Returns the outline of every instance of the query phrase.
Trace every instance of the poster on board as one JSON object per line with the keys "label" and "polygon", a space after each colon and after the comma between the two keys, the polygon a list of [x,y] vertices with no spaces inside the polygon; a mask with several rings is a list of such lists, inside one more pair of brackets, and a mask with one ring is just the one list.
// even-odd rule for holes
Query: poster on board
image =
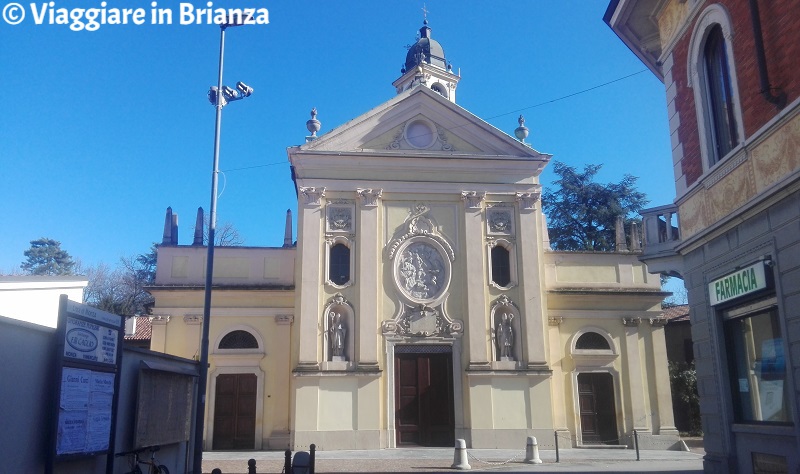
{"label": "poster on board", "polygon": [[70,301],[63,294],[60,303],[57,337],[58,351],[56,384],[57,390],[57,404],[55,408],[54,445],[53,454],[57,459],[104,454],[113,449],[113,434],[118,385],[118,374],[121,351],[121,338],[124,333],[122,317],[79,303]]}

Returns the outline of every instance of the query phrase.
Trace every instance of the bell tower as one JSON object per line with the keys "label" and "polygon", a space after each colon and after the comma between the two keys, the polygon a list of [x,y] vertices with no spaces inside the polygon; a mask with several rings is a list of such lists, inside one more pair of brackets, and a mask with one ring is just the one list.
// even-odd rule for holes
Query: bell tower
{"label": "bell tower", "polygon": [[401,77],[393,82],[398,94],[409,89],[420,85],[432,89],[451,101],[455,103],[456,88],[461,76],[453,73],[452,66],[446,59],[442,46],[431,37],[431,29],[428,25],[427,19],[425,19],[419,31],[419,39],[408,50],[404,65],[401,69]]}

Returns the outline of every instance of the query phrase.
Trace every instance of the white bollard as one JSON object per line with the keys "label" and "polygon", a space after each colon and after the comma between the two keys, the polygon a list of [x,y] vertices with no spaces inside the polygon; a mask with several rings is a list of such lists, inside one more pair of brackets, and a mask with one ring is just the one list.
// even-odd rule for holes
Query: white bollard
{"label": "white bollard", "polygon": [[534,464],[538,464],[542,463],[542,462],[539,456],[538,444],[536,438],[531,436],[527,437],[526,454],[525,463]]}
{"label": "white bollard", "polygon": [[466,443],[464,439],[456,439],[455,444],[454,457],[454,461],[451,468],[461,470],[469,470],[472,468],[468,462],[467,456]]}

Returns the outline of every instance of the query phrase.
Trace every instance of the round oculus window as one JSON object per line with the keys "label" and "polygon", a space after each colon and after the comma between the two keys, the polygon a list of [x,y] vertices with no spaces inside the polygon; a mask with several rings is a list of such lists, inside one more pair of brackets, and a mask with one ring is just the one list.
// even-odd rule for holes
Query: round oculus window
{"label": "round oculus window", "polygon": [[406,140],[412,147],[420,149],[429,147],[434,143],[436,136],[433,126],[429,122],[422,120],[414,120],[406,126],[405,133]]}

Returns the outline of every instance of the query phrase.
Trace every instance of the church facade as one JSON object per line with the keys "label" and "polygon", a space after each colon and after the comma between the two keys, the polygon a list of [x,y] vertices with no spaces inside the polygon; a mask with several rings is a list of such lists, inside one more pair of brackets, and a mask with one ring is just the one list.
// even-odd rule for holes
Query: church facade
{"label": "church facade", "polygon": [[[297,243],[292,245],[290,220],[284,247],[220,247],[215,257],[205,449],[306,449],[312,442],[320,449],[376,449],[403,446],[452,446],[456,438],[475,448],[523,447],[527,436],[536,436],[543,447],[552,446],[556,432],[564,445],[628,444],[636,429],[642,446],[669,448],[679,442],[673,421],[659,281],[622,242],[614,253],[555,252],[550,249],[541,205],[539,177],[551,158],[523,142],[527,135],[522,117],[514,139],[454,103],[458,80],[426,23],[409,53],[393,99],[316,138],[320,125],[312,111],[307,143],[287,149],[298,196]],[[159,248],[154,298],[152,349],[188,357],[199,354],[206,250],[200,245],[178,245],[169,217],[163,244]]]}

